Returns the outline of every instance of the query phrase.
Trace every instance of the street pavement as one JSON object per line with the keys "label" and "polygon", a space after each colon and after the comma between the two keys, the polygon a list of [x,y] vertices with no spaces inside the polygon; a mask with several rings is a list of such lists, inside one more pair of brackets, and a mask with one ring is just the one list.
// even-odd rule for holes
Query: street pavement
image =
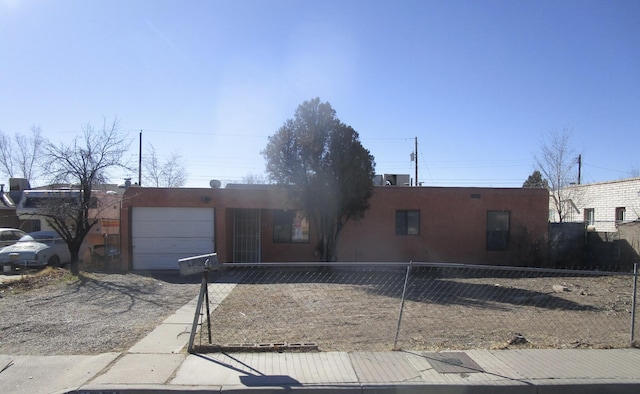
{"label": "street pavement", "polygon": [[[640,349],[544,349],[478,350],[432,352],[416,351],[364,352],[259,352],[190,354],[185,351],[198,299],[194,299],[174,313],[148,335],[125,352],[94,355],[53,356],[26,356],[0,355],[0,393],[10,394],[67,393],[93,394],[138,393],[201,393],[222,392],[245,393],[267,393],[287,391],[321,393],[340,392],[369,393],[564,393],[640,393]],[[220,290],[232,291],[226,283]],[[214,309],[220,300],[212,300]]]}

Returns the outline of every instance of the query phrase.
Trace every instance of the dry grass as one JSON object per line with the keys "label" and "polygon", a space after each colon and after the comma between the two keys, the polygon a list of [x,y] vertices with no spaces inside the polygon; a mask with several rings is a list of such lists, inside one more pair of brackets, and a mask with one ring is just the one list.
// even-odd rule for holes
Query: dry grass
{"label": "dry grass", "polygon": [[[631,278],[622,276],[600,276],[596,277],[547,277],[525,278],[486,277],[478,278],[417,277],[412,280],[407,291],[396,349],[427,350],[521,347],[539,348],[588,347],[627,347],[630,341]],[[400,312],[402,277],[391,280],[370,277],[351,284],[344,280],[326,281],[292,281],[288,283],[272,278],[272,283],[240,283],[211,315],[213,344],[247,343],[289,343],[316,342],[321,351],[380,351],[393,349]],[[563,287],[564,291],[554,291],[554,285]]]}
{"label": "dry grass", "polygon": [[46,286],[51,284],[55,284],[61,282],[71,282],[79,279],[71,275],[68,270],[60,268],[48,267],[38,271],[27,271],[23,274],[6,282],[0,284],[0,294],[4,293],[15,294],[28,291]]}

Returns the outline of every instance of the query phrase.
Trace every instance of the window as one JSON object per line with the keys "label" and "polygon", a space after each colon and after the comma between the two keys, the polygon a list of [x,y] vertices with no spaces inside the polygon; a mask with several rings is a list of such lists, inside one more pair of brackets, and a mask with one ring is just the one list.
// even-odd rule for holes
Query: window
{"label": "window", "polygon": [[28,233],[30,232],[41,231],[41,221],[38,219],[31,219],[27,220],[21,220],[21,223],[20,228],[24,231]]}
{"label": "window", "polygon": [[[78,196],[65,196],[51,195],[46,197],[34,196],[28,196],[25,201],[24,208],[45,208],[56,207],[65,204],[71,206],[78,206],[81,202]],[[98,208],[99,206],[97,197],[91,197],[89,201],[89,208],[94,209]]]}
{"label": "window", "polygon": [[620,222],[625,220],[625,207],[617,207],[615,211],[615,218],[616,222]]}
{"label": "window", "polygon": [[487,211],[487,228],[486,247],[488,251],[508,251],[510,230],[510,211]]}
{"label": "window", "polygon": [[309,242],[309,223],[303,212],[298,210],[278,210],[274,212],[273,221],[273,243],[301,243]]}
{"label": "window", "polygon": [[595,218],[594,209],[592,208],[585,208],[584,211],[584,221],[586,226],[591,226],[595,224]]}
{"label": "window", "polygon": [[21,237],[25,235],[25,234],[19,231],[7,230],[0,233],[0,241],[8,241],[6,242],[16,241],[20,239]]}
{"label": "window", "polygon": [[396,231],[396,235],[420,235],[420,210],[396,210],[396,221],[395,225]]}

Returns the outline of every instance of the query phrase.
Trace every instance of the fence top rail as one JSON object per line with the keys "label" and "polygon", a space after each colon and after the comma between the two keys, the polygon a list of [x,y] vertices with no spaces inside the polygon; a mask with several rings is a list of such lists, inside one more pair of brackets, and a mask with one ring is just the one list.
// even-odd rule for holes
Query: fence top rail
{"label": "fence top rail", "polygon": [[228,262],[221,264],[225,267],[242,268],[265,268],[269,267],[278,268],[308,268],[351,267],[366,268],[370,267],[387,268],[401,268],[414,267],[437,268],[446,268],[503,271],[533,272],[538,273],[580,275],[619,276],[637,276],[639,273],[629,272],[601,271],[594,270],[562,269],[509,266],[483,265],[475,264],[451,263],[416,262],[413,261],[409,262],[280,262],[258,263],[242,263]]}

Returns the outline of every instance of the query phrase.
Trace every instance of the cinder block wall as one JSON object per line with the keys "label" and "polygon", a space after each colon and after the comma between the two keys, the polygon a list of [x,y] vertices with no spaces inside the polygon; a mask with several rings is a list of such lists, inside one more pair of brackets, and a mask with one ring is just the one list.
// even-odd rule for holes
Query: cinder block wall
{"label": "cinder block wall", "polygon": [[615,219],[616,208],[621,207],[625,207],[625,221],[631,221],[640,219],[640,178],[633,178],[621,180],[572,186],[571,194],[576,205],[579,209],[579,211],[568,217],[567,221],[576,222],[584,222],[584,209],[594,208],[595,230],[599,232],[613,232],[617,231]]}

